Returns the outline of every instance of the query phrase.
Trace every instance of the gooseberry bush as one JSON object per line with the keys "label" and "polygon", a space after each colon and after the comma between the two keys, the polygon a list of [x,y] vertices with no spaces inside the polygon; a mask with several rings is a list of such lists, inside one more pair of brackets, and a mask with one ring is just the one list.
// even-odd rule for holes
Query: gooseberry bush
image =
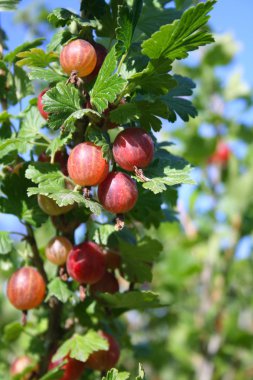
{"label": "gooseberry bush", "polygon": [[[186,122],[198,114],[188,98],[195,86],[191,79],[177,74],[172,69],[174,61],[185,59],[190,52],[212,42],[213,38],[206,25],[215,0],[190,7],[183,12],[180,8],[183,2],[177,1],[176,8],[166,6],[168,1],[81,0],[79,14],[59,7],[48,15],[48,20],[56,31],[46,48],[42,50],[43,37],[23,44],[8,52],[4,41],[2,45],[4,50],[0,64],[0,99],[2,104],[0,137],[1,179],[0,210],[2,214],[12,214],[20,220],[26,231],[19,242],[14,241],[15,231],[0,233],[0,252],[7,284],[6,295],[13,306],[21,312],[20,320],[7,324],[4,329],[4,342],[13,344],[27,334],[26,349],[19,358],[10,356],[12,366],[7,360],[4,367],[13,379],[67,380],[88,379],[121,380],[130,378],[125,349],[131,349],[131,336],[127,329],[126,312],[133,310],[143,311],[164,306],[150,284],[152,280],[152,268],[163,247],[155,237],[155,230],[163,221],[177,221],[175,209],[178,185],[185,183],[191,184],[190,165],[186,160],[170,153],[170,141],[162,141],[162,118],[173,124],[179,118]],[[15,5],[17,1],[1,2],[2,11]],[[144,370],[140,364],[136,380],[145,379]],[[11,113],[11,107],[20,103],[20,113]],[[41,233],[45,239],[41,245]]]}

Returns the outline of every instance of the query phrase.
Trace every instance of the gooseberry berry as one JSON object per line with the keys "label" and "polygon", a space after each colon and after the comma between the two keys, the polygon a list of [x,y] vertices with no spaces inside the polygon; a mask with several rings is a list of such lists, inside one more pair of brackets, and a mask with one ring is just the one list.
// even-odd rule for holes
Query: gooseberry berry
{"label": "gooseberry berry", "polygon": [[[36,372],[37,370],[37,366],[36,366],[31,358],[27,356],[24,355],[19,357],[14,360],[11,366],[10,371],[11,376],[16,376],[18,375],[22,377],[20,377],[18,378],[21,380],[28,380],[31,378],[31,374]],[[23,372],[26,372],[23,376],[21,376]],[[28,369],[29,367],[29,371]]]}
{"label": "gooseberry berry", "polygon": [[47,88],[40,92],[39,96],[38,94],[38,99],[37,106],[39,111],[42,117],[47,120],[49,116],[49,114],[45,111],[44,110],[44,106],[42,100],[43,95],[50,89],[48,88]]}
{"label": "gooseberry berry", "polygon": [[99,292],[105,292],[113,294],[119,291],[119,286],[118,282],[116,278],[112,273],[106,272],[105,272],[104,276],[97,282],[96,283],[91,285],[90,287],[90,291],[92,295],[94,295]]}
{"label": "gooseberry berry", "polygon": [[107,54],[107,49],[102,45],[98,43],[92,43],[93,47],[95,48],[97,59],[96,65],[93,71],[85,78],[88,82],[93,80],[98,74],[101,67]]}
{"label": "gooseberry berry", "polygon": [[8,282],[7,289],[7,294],[8,298],[14,307],[20,310],[25,311],[30,309],[35,308],[40,305],[43,301],[45,296],[46,289],[46,285],[44,280],[40,273],[36,269],[32,267],[27,266],[20,269],[13,273],[11,277]]}
{"label": "gooseberry berry", "polygon": [[63,359],[61,359],[55,362],[50,362],[48,369],[51,370],[60,365],[63,361],[67,360],[67,361],[61,368],[64,372],[63,376],[58,379],[59,380],[78,380],[82,374],[84,370],[85,366],[85,363],[72,358],[68,356],[67,356]]}
{"label": "gooseberry berry", "polygon": [[38,197],[38,203],[41,209],[47,214],[51,216],[56,216],[67,213],[69,211],[75,206],[73,205],[68,205],[60,207],[56,202],[56,201],[46,196],[39,194]]}
{"label": "gooseberry berry", "polygon": [[93,46],[87,41],[81,39],[77,39],[73,41],[64,46],[60,54],[60,63],[63,71],[70,75],[72,71],[77,71],[78,77],[83,77],[89,75],[94,69],[96,65],[97,59],[96,52]]}
{"label": "gooseberry berry", "polygon": [[154,144],[151,138],[143,129],[139,128],[128,128],[119,133],[114,142],[113,147],[113,155],[116,162],[120,167],[128,171],[133,171],[137,168],[144,168],[148,166],[152,160],[154,155]]}
{"label": "gooseberry berry", "polygon": [[110,212],[118,214],[125,213],[131,210],[134,206],[137,200],[138,196],[138,192],[136,184],[132,178],[126,174],[121,172],[111,172],[103,182],[99,185],[98,190],[98,197],[100,202],[105,209]]}
{"label": "gooseberry berry", "polygon": [[69,275],[75,280],[81,284],[91,284],[95,283],[100,280],[103,276],[105,272],[105,259],[102,250],[96,243],[88,241],[73,247],[68,256],[67,261],[67,270]]}
{"label": "gooseberry berry", "polygon": [[101,148],[90,142],[86,142],[77,145],[71,152],[68,161],[67,165],[70,178],[77,184],[83,186],[95,186],[102,182],[106,177],[109,171],[109,166],[107,161],[103,157]]}
{"label": "gooseberry berry", "polygon": [[49,242],[46,248],[46,255],[49,261],[56,265],[60,266],[66,263],[67,257],[69,253],[73,247],[72,244],[66,237],[62,236],[57,236],[52,239]]}
{"label": "gooseberry berry", "polygon": [[109,344],[109,348],[106,352],[106,350],[100,350],[92,353],[89,357],[86,363],[87,367],[92,369],[102,371],[106,371],[114,367],[118,361],[120,356],[120,350],[119,346],[117,342],[113,336],[109,334],[104,332],[100,332],[100,335],[107,340]]}

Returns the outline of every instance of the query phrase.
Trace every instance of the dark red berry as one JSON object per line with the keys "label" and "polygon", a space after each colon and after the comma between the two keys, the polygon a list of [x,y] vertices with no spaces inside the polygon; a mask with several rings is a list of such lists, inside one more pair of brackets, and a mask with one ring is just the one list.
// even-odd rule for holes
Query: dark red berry
{"label": "dark red berry", "polygon": [[75,280],[81,284],[91,284],[95,283],[100,280],[103,276],[105,272],[105,259],[102,250],[96,243],[92,242],[85,242],[73,247],[68,256],[67,261],[67,270],[69,275]]}
{"label": "dark red berry", "polygon": [[43,118],[47,120],[49,116],[49,114],[45,111],[44,110],[44,106],[42,102],[42,98],[45,93],[50,89],[48,88],[44,89],[38,96],[38,99],[37,106],[40,113]]}
{"label": "dark red berry", "polygon": [[60,63],[63,71],[70,75],[72,71],[77,71],[78,77],[84,77],[92,73],[96,65],[97,59],[96,52],[93,46],[87,41],[80,39],[72,41],[63,47],[60,56]]}
{"label": "dark red berry", "polygon": [[50,361],[49,368],[47,369],[51,370],[56,367],[60,365],[63,361],[67,360],[67,363],[62,366],[61,368],[64,372],[63,376],[58,379],[61,380],[78,380],[81,376],[85,368],[85,363],[69,357],[70,356],[67,356],[63,359],[61,359],[55,362]]}
{"label": "dark red berry", "polygon": [[9,280],[7,287],[7,294],[8,298],[14,307],[18,309],[23,311],[35,308],[40,305],[43,301],[45,296],[46,289],[46,285],[44,279],[38,271],[32,267],[27,266],[20,269],[13,274]]}
{"label": "dark red berry", "polygon": [[100,335],[107,340],[109,344],[109,348],[107,351],[103,350],[97,351],[91,354],[88,359],[85,365],[89,368],[100,371],[105,371],[109,370],[114,367],[117,363],[119,359],[120,355],[120,348],[117,342],[113,336],[104,332],[100,332]]}
{"label": "dark red berry", "polygon": [[134,180],[129,176],[121,172],[111,172],[103,182],[99,185],[98,190],[98,194],[99,200],[103,207],[108,211],[112,213],[118,214],[125,213],[131,210],[134,206],[137,200],[138,196],[138,192],[136,184]]}
{"label": "dark red berry", "polygon": [[140,168],[145,168],[149,165],[153,158],[154,154],[154,144],[151,138],[145,131],[140,128],[129,128],[119,133],[119,134],[116,138],[113,145],[113,155],[116,162],[120,167],[126,170],[130,171],[134,171],[135,167]]}
{"label": "dark red berry", "polygon": [[118,282],[116,278],[112,273],[106,272],[102,278],[97,282],[94,284],[90,286],[90,291],[92,295],[94,295],[99,292],[104,292],[113,294],[119,291],[119,286]]}
{"label": "dark red berry", "polygon": [[76,184],[83,186],[95,186],[102,182],[106,177],[109,171],[109,166],[107,161],[103,157],[101,148],[90,142],[86,142],[78,145],[72,150],[69,157],[67,166],[69,175]]}

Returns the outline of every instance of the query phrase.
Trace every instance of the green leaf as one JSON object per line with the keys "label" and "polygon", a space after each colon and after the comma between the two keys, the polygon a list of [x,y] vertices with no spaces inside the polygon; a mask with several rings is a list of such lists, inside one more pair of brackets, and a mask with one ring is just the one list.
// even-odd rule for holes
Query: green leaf
{"label": "green leaf", "polygon": [[39,134],[41,128],[45,125],[45,121],[40,114],[37,108],[38,107],[31,107],[27,113],[26,113],[21,125],[21,127],[18,134],[18,138],[20,142],[18,145],[18,151],[21,153],[25,153],[29,150],[33,148],[33,141],[37,138],[35,137],[40,137]]}
{"label": "green leaf", "polygon": [[66,9],[62,8],[57,8],[53,10],[53,12],[48,15],[48,21],[55,27],[63,27],[70,24],[74,21],[80,26],[83,28],[95,28],[99,25],[98,24],[95,20],[90,20],[82,18],[78,15]]}
{"label": "green leaf", "polygon": [[158,294],[154,293],[150,291],[139,291],[130,291],[123,293],[107,294],[109,293],[100,293],[98,296],[101,301],[106,304],[107,307],[113,309],[121,309],[125,311],[130,310],[145,310],[149,308],[158,308],[166,306],[166,305],[161,304],[159,298]]}
{"label": "green leaf", "polygon": [[92,142],[97,146],[101,147],[104,159],[105,158],[109,162],[112,158],[112,154],[110,146],[110,139],[108,133],[101,131],[101,128],[92,126],[87,129],[87,130],[85,135],[87,140]]}
{"label": "green leaf", "polygon": [[81,110],[80,102],[80,98],[79,91],[74,86],[68,85],[64,83],[58,83],[55,87],[45,93],[43,97],[44,110],[49,113],[49,118],[48,122],[50,127],[54,129],[60,128],[64,124],[65,120],[69,117],[75,112]]}
{"label": "green leaf", "polygon": [[15,104],[20,100],[33,93],[33,90],[32,85],[27,74],[22,68],[15,65],[14,68],[14,84],[13,89],[15,98],[14,103]]}
{"label": "green leaf", "polygon": [[146,68],[141,72],[137,73],[133,75],[129,78],[130,83],[134,86],[134,88],[142,92],[158,95],[167,94],[172,88],[176,87],[177,83],[175,79],[167,72],[171,70],[171,62],[168,60],[151,60]]}
{"label": "green leaf", "polygon": [[9,253],[12,249],[13,244],[11,239],[9,235],[9,232],[4,231],[0,231],[0,255],[5,255]]}
{"label": "green leaf", "polygon": [[58,277],[55,277],[48,285],[48,291],[49,291],[47,296],[46,301],[50,299],[49,298],[53,296],[57,298],[60,301],[64,303],[66,303],[72,295],[72,293],[68,288],[67,284],[64,282]]}
{"label": "green leaf", "polygon": [[69,339],[64,342],[57,351],[53,358],[53,362],[61,359],[68,355],[72,358],[85,362],[88,358],[90,354],[96,351],[103,350],[108,350],[109,346],[107,340],[102,337],[96,332],[90,329],[86,334],[82,336],[78,334],[75,334]]}
{"label": "green leaf", "polygon": [[43,43],[44,39],[45,38],[38,38],[31,42],[26,42],[22,44],[17,47],[12,51],[8,53],[4,56],[4,60],[10,63],[12,63],[16,61],[17,59],[17,54],[19,53],[35,47],[39,46]]}
{"label": "green leaf", "polygon": [[178,185],[183,183],[188,184],[194,184],[195,182],[191,179],[190,175],[191,171],[191,167],[186,160],[180,157],[175,156],[163,149],[160,149],[156,154],[156,158],[152,165],[150,165],[145,172],[145,176],[151,179],[143,184],[143,187],[152,191],[156,194],[162,192],[166,190],[166,186],[171,186]]}
{"label": "green leaf", "polygon": [[130,48],[135,28],[141,13],[143,2],[142,0],[134,0],[133,6],[130,8],[125,4],[118,6],[118,13],[117,24],[118,26],[115,31],[118,42],[116,45],[116,50],[119,56],[126,53]]}
{"label": "green leaf", "polygon": [[0,0],[0,12],[7,11],[14,11],[19,3],[21,1],[19,0]]}
{"label": "green leaf", "polygon": [[60,369],[67,361],[64,360],[57,366],[51,370],[46,373],[42,378],[41,376],[39,380],[60,380],[64,374],[64,371]]}
{"label": "green leaf", "polygon": [[40,68],[33,68],[28,74],[28,78],[29,76],[30,80],[34,80],[37,79],[46,81],[50,83],[58,82],[67,80],[67,77],[63,75],[56,73],[55,71],[42,69]]}
{"label": "green leaf", "polygon": [[58,30],[53,36],[51,40],[47,46],[47,52],[49,52],[53,51],[57,49],[59,45],[62,45],[70,39],[72,38],[72,35],[70,31],[68,30]]}
{"label": "green leaf", "polygon": [[199,47],[210,43],[214,41],[212,35],[207,31],[203,29],[209,18],[208,14],[211,10],[216,1],[208,1],[205,3],[201,3],[196,6],[191,8],[184,12],[180,20],[177,20],[170,24],[162,26],[159,31],[153,34],[151,38],[143,42],[142,47],[142,53],[152,59],[167,58],[171,60],[186,58],[189,51],[195,50]]}
{"label": "green leaf", "polygon": [[48,53],[45,53],[43,49],[37,48],[33,48],[28,51],[21,52],[17,54],[17,57],[23,59],[16,61],[16,65],[23,67],[21,66],[36,67],[40,67],[44,68],[48,66],[51,62],[54,62],[58,60],[58,56],[57,54],[52,52]]}
{"label": "green leaf", "polygon": [[13,342],[18,339],[21,333],[23,332],[24,328],[19,322],[12,322],[4,326],[3,333],[3,340],[8,343]]}
{"label": "green leaf", "polygon": [[100,70],[98,76],[94,85],[90,93],[91,100],[91,104],[101,113],[108,107],[108,103],[113,103],[116,99],[117,95],[121,93],[125,87],[127,82],[122,78],[118,76],[118,74],[114,73],[117,65],[115,47],[113,47],[106,57]]}
{"label": "green leaf", "polygon": [[120,250],[122,258],[123,264],[122,266],[124,271],[131,282],[137,282],[141,283],[152,280],[152,265],[153,261],[157,259],[162,249],[162,246],[158,240],[153,239],[146,236],[146,237],[137,242],[139,243],[134,245],[130,243],[123,240],[119,240],[120,246]]}
{"label": "green leaf", "polygon": [[121,372],[119,373],[117,369],[111,369],[108,373],[107,371],[106,377],[103,377],[102,380],[128,380],[130,376],[130,374],[126,372]]}
{"label": "green leaf", "polygon": [[191,96],[193,92],[192,89],[195,88],[195,83],[191,79],[178,75],[174,75],[174,79],[177,81],[177,86],[171,90],[168,94],[161,97],[160,99],[167,105],[168,109],[168,121],[175,122],[177,118],[177,114],[185,122],[189,121],[189,117],[195,118],[198,114],[196,109],[188,99],[185,99],[186,96]]}

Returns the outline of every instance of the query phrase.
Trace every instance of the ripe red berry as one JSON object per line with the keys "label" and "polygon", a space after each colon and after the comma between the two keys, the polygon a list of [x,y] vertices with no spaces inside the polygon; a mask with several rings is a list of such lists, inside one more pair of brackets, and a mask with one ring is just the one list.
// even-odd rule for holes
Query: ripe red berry
{"label": "ripe red berry", "polygon": [[105,371],[109,370],[115,366],[119,359],[120,355],[120,348],[117,342],[113,336],[104,332],[100,332],[100,335],[108,341],[109,345],[109,350],[106,351],[104,350],[97,351],[91,354],[88,359],[86,363],[87,367],[92,369],[101,371]]}
{"label": "ripe red berry", "polygon": [[[68,157],[68,153],[67,155],[66,151],[57,151],[55,154],[54,158],[54,162],[59,164],[62,172],[64,175],[68,176],[67,165]],[[43,162],[50,162],[50,157],[44,152],[43,152],[39,155],[38,160],[38,161]]]}
{"label": "ripe red berry", "polygon": [[50,361],[49,368],[47,369],[51,370],[59,365],[65,360],[67,360],[67,363],[62,366],[61,368],[64,372],[63,376],[57,380],[78,380],[82,374],[85,368],[85,363],[69,357],[70,356],[67,356],[63,359],[61,359],[55,362]]}
{"label": "ripe red berry", "polygon": [[78,39],[71,42],[64,46],[61,52],[60,57],[60,63],[63,69],[67,74],[71,74],[72,71],[77,71],[79,77],[83,77],[89,75],[94,69],[96,65],[97,59],[96,52],[93,46],[87,41],[80,39]]}
{"label": "ripe red berry", "polygon": [[138,196],[138,192],[137,187],[133,179],[129,176],[121,172],[111,172],[103,182],[99,185],[98,190],[98,194],[99,200],[103,207],[109,212],[118,214],[125,213],[131,210],[134,206],[137,200]]}
{"label": "ripe red berry", "polygon": [[119,269],[121,265],[121,257],[119,253],[115,251],[110,250],[105,252],[104,251],[106,266],[107,269],[116,270],[114,269]]}
{"label": "ripe red berry", "polygon": [[67,213],[69,211],[75,206],[73,205],[69,205],[60,207],[54,200],[46,196],[40,194],[39,196],[38,194],[38,203],[41,209],[47,214],[51,216],[56,216]]}
{"label": "ripe red berry", "polygon": [[112,273],[106,272],[102,278],[97,282],[94,284],[90,286],[90,291],[92,295],[94,295],[99,292],[105,292],[113,294],[119,291],[119,286],[118,282],[116,278]]}
{"label": "ripe red berry", "polygon": [[49,261],[56,265],[60,266],[66,263],[67,257],[69,253],[73,247],[71,242],[66,238],[62,236],[58,236],[50,240],[46,248],[46,255]]}
{"label": "ripe red berry", "polygon": [[42,98],[45,93],[50,89],[48,88],[45,89],[39,94],[38,99],[37,106],[40,113],[43,118],[47,120],[49,116],[49,114],[45,111],[44,110],[44,106],[42,102]]}
{"label": "ripe red berry", "polygon": [[69,275],[75,280],[81,284],[91,284],[95,283],[100,280],[103,276],[105,272],[105,261],[103,253],[100,247],[96,243],[92,242],[85,242],[73,247],[68,256],[67,261],[67,270]]}
{"label": "ripe red berry", "polygon": [[126,170],[130,171],[134,171],[135,167],[140,168],[144,168],[148,166],[152,160],[154,155],[154,144],[151,138],[145,131],[140,128],[129,128],[119,133],[119,134],[116,138],[113,145],[113,155],[116,162],[120,167]]}
{"label": "ripe red berry", "polygon": [[21,356],[15,359],[11,366],[10,371],[11,376],[13,376],[13,377],[18,375],[21,376],[24,371],[30,367],[31,369],[31,371],[30,371],[20,378],[20,380],[28,380],[31,378],[31,374],[36,372],[37,370],[37,366],[32,364],[34,364],[34,363],[32,359],[27,356],[23,355],[25,356]]}
{"label": "ripe red berry", "polygon": [[95,186],[102,182],[106,177],[109,171],[109,166],[107,161],[103,157],[101,148],[97,146],[90,142],[86,142],[78,145],[72,150],[69,157],[67,166],[69,175],[76,184],[83,186]]}
{"label": "ripe red berry", "polygon": [[225,165],[229,159],[231,155],[231,151],[229,147],[225,142],[221,141],[219,141],[215,151],[213,155],[209,158],[208,162],[214,164],[216,164]]}
{"label": "ripe red berry", "polygon": [[102,65],[104,61],[107,54],[107,49],[102,45],[98,43],[92,43],[93,47],[95,48],[97,59],[96,65],[93,71],[86,77],[86,81],[88,81],[88,82],[92,80],[97,76]]}
{"label": "ripe red berry", "polygon": [[46,285],[44,279],[38,271],[32,267],[23,267],[14,273],[11,277],[8,282],[7,289],[7,294],[8,298],[14,307],[18,309],[23,311],[35,308],[40,305],[43,301],[45,296],[46,289]]}

